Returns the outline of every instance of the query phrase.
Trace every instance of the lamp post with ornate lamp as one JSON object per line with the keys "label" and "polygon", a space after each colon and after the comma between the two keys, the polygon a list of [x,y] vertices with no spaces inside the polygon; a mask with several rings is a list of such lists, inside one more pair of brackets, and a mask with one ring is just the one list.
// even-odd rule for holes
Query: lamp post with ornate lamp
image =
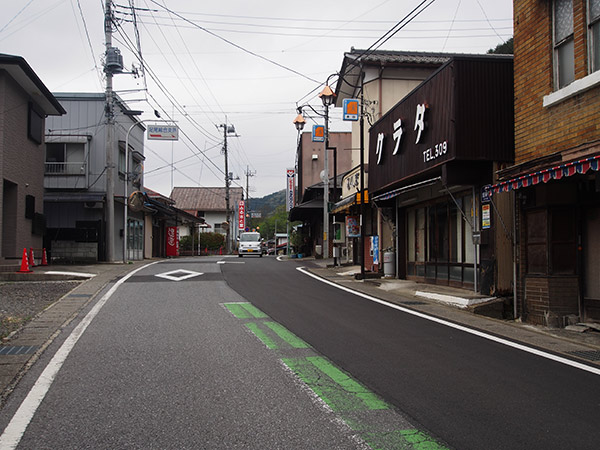
{"label": "lamp post with ornate lamp", "polygon": [[327,150],[329,146],[329,107],[334,103],[335,95],[329,86],[327,82],[324,88],[319,95],[325,108],[325,125],[324,129],[325,133],[324,170],[323,182],[324,184],[324,197],[323,220],[323,258],[325,259],[329,257],[329,239],[328,235],[329,229],[329,215],[328,211],[329,195],[329,183],[328,160],[328,154]]}

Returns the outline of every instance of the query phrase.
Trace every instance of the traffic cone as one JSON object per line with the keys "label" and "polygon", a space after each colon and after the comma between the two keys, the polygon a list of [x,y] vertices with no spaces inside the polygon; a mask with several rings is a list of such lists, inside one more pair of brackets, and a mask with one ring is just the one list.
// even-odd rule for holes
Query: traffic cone
{"label": "traffic cone", "polygon": [[48,265],[47,258],[46,250],[47,249],[43,248],[42,259],[41,264],[42,266],[46,266]]}
{"label": "traffic cone", "polygon": [[20,270],[17,272],[22,273],[28,273],[32,272],[29,268],[28,260],[27,256],[27,252],[26,248],[24,248],[22,257],[22,261]]}
{"label": "traffic cone", "polygon": [[33,268],[34,266],[35,268],[34,255],[33,248],[30,248],[29,261],[29,266]]}

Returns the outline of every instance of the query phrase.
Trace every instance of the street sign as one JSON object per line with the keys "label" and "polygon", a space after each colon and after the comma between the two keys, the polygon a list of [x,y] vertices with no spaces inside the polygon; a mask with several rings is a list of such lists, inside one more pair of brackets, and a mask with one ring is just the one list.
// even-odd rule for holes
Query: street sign
{"label": "street sign", "polygon": [[324,126],[322,125],[313,125],[312,132],[312,142],[324,142],[325,140],[325,133]]}
{"label": "street sign", "polygon": [[245,210],[245,202],[241,199],[238,203],[238,228],[242,231],[245,227],[245,215],[246,217]]}
{"label": "street sign", "polygon": [[147,134],[147,138],[150,140],[178,140],[178,126],[174,125],[148,125]]}
{"label": "street sign", "polygon": [[358,121],[359,117],[358,108],[359,110],[359,103],[357,99],[343,99],[343,121]]}
{"label": "street sign", "polygon": [[288,212],[294,207],[295,201],[295,169],[286,169],[286,180],[287,178],[286,187],[286,211]]}

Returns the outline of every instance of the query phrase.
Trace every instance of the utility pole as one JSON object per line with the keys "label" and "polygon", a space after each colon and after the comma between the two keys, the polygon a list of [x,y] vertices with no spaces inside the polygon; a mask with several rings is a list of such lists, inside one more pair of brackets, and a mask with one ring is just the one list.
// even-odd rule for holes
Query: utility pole
{"label": "utility pole", "polygon": [[[115,223],[114,194],[115,184],[114,171],[115,167],[114,160],[114,117],[113,88],[112,84],[113,74],[111,68],[107,66],[105,60],[106,86],[105,96],[106,104],[105,108],[106,124],[106,141],[105,145],[106,157],[106,240],[106,260],[110,262],[114,262]],[[112,31],[113,15],[111,7],[111,0],[105,0],[105,41],[106,49],[105,58],[108,59],[112,46]]]}
{"label": "utility pole", "polygon": [[228,168],[228,143],[227,141],[228,133],[233,133],[236,137],[234,125],[227,125],[227,117],[225,123],[217,126],[219,128],[223,128],[224,143],[223,147],[223,151],[225,163],[225,189],[226,211],[226,221],[228,225],[226,237],[226,252],[227,254],[231,253],[231,235],[232,227],[230,213],[231,213],[230,204],[230,183],[231,179]]}
{"label": "utility pole", "polygon": [[249,202],[250,198],[249,189],[249,177],[255,176],[256,172],[257,171],[251,171],[249,170],[249,166],[247,166],[246,173],[245,172],[246,180],[246,212],[250,212]]}

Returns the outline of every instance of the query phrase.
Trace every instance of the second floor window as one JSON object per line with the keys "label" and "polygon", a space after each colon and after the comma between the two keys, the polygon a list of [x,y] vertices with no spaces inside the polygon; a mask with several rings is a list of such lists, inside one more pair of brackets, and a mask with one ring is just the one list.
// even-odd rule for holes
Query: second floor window
{"label": "second floor window", "polygon": [[557,89],[561,89],[574,81],[575,77],[574,68],[574,51],[573,28],[573,0],[554,0],[553,5],[553,32],[554,54],[554,64],[555,84]]}
{"label": "second floor window", "polygon": [[588,0],[589,47],[590,49],[590,62],[591,68],[590,72],[594,72],[600,70],[600,0]]}
{"label": "second floor window", "polygon": [[46,174],[58,174],[81,175],[85,168],[85,144],[81,143],[46,143]]}

